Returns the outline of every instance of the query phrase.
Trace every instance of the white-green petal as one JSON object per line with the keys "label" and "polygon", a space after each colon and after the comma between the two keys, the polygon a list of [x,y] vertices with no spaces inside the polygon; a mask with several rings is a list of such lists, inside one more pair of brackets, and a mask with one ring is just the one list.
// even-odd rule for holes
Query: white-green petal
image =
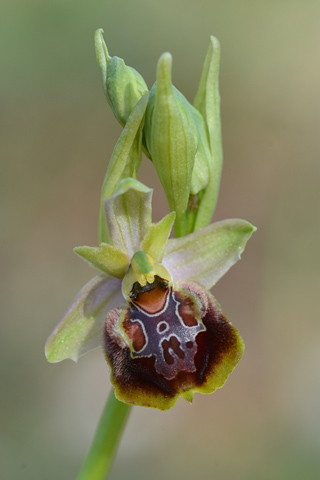
{"label": "white-green petal", "polygon": [[164,253],[167,242],[170,235],[175,218],[175,212],[172,212],[167,215],[161,220],[157,223],[151,225],[148,231],[141,244],[140,249],[150,255],[156,263],[161,263],[163,258]]}
{"label": "white-green petal", "polygon": [[134,253],[140,250],[140,245],[151,225],[151,203],[153,191],[138,181],[128,177],[120,182],[111,197],[105,200],[105,212],[107,221],[109,236],[109,243],[132,257]]}
{"label": "white-green petal", "polygon": [[189,279],[187,280],[197,281],[209,289],[239,260],[247,242],[252,234],[257,229],[252,225],[245,221],[237,219],[232,219],[215,223],[208,226],[186,236],[176,239],[170,239],[167,244],[163,264],[171,274],[174,281]]}
{"label": "white-green petal", "polygon": [[63,317],[60,322],[53,331],[46,342],[45,352],[48,362],[53,363],[59,362],[65,359],[70,359],[77,361],[79,357],[102,344],[102,329],[107,313],[116,306],[123,306],[124,300],[121,291],[121,281],[116,278],[102,274],[91,279],[80,291],[76,296]]}

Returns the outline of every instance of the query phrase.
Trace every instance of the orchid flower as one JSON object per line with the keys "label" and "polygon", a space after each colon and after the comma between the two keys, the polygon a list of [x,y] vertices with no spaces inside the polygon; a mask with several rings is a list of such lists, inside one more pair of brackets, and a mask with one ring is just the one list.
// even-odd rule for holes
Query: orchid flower
{"label": "orchid flower", "polygon": [[151,205],[152,191],[136,180],[128,178],[121,181],[110,198],[105,200],[105,211],[110,241],[97,247],[76,247],[75,252],[101,271],[76,296],[61,321],[49,337],[46,346],[46,355],[49,362],[57,362],[67,358],[77,361],[79,357],[101,344],[112,372],[111,377],[117,399],[126,403],[157,408],[164,410],[171,408],[180,396],[191,402],[194,392],[211,393],[221,387],[242,356],[244,344],[236,329],[227,319],[209,290],[239,258],[254,229],[252,225],[242,220],[227,220],[213,224],[181,238],[168,240],[175,217],[173,211],[156,224],[151,222]]}

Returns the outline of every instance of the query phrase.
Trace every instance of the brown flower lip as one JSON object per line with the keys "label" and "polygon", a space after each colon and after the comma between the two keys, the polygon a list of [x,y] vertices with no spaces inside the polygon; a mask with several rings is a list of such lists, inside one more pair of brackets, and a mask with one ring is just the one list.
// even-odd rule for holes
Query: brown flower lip
{"label": "brown flower lip", "polygon": [[244,345],[236,329],[228,321],[214,297],[199,284],[195,282],[179,282],[173,287],[165,286],[156,276],[154,284],[137,293],[127,308],[113,310],[108,314],[104,328],[104,345],[107,359],[112,369],[112,381],[118,399],[130,404],[153,407],[165,410],[172,407],[180,395],[191,400],[194,392],[209,393],[221,387],[242,356]]}

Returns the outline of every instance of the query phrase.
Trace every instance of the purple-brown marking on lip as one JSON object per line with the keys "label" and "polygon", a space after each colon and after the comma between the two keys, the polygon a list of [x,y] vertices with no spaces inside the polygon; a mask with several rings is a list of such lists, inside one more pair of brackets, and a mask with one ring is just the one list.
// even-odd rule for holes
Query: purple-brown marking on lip
{"label": "purple-brown marking on lip", "polygon": [[[154,314],[135,308],[134,304],[130,308],[123,325],[128,336],[132,339],[133,350],[131,353],[133,359],[136,358],[155,357],[155,368],[158,373],[168,380],[174,379],[181,370],[190,373],[195,371],[194,357],[197,351],[197,345],[195,340],[198,333],[205,330],[204,324],[195,318],[191,325],[187,326],[181,315],[179,307],[186,301],[188,311],[192,305],[188,297],[182,296],[178,301],[171,287],[167,293],[167,302],[162,310]],[[135,342],[134,337],[138,335],[140,336],[144,335],[145,341],[144,347],[137,350],[134,347]],[[152,294],[153,290],[143,293],[143,295],[148,295]],[[187,342],[192,342],[192,347],[186,347]],[[140,324],[141,329],[137,330],[136,324]],[[161,327],[163,324],[167,327],[162,330]]]}
{"label": "purple-brown marking on lip", "polygon": [[[165,409],[170,408],[175,402],[179,395],[189,391],[198,391],[204,393],[210,393],[221,386],[241,358],[243,350],[243,343],[236,329],[229,323],[212,295],[200,285],[193,282],[181,282],[175,290],[170,289],[167,305],[160,315],[150,314],[134,307],[133,303],[126,309],[110,312],[105,323],[104,336],[106,355],[113,371],[112,380],[119,399],[128,403]],[[132,347],[124,346],[123,338],[117,337],[115,331],[115,323],[123,328],[127,335],[132,341]],[[168,324],[169,328],[160,328]]]}

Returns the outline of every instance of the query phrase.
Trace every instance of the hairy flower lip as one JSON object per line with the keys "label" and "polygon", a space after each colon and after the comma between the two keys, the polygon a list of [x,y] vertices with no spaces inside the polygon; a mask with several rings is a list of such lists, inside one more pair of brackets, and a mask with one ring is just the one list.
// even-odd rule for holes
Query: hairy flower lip
{"label": "hairy flower lip", "polygon": [[[117,398],[127,403],[166,410],[172,407],[180,395],[190,400],[195,392],[211,393],[222,386],[241,358],[244,348],[244,344],[235,327],[229,323],[213,296],[200,285],[194,282],[177,282],[174,292],[180,302],[179,307],[183,315],[183,308],[188,310],[190,315],[190,299],[198,305],[198,314],[203,316],[196,321],[197,326],[184,327],[187,337],[182,342],[181,327],[174,322],[175,318],[171,311],[170,317],[166,318],[167,322],[172,322],[171,333],[165,332],[161,341],[161,335],[155,327],[149,324],[148,337],[144,348],[135,353],[120,325],[128,332],[133,328],[132,335],[136,337],[135,322],[131,320],[134,313],[134,306],[113,310],[108,314],[104,329],[104,342],[107,361],[112,369],[112,380]],[[178,339],[174,344],[171,339]],[[149,354],[153,347],[153,354]],[[148,322],[152,319],[144,319]],[[162,318],[158,321],[163,322]]]}

